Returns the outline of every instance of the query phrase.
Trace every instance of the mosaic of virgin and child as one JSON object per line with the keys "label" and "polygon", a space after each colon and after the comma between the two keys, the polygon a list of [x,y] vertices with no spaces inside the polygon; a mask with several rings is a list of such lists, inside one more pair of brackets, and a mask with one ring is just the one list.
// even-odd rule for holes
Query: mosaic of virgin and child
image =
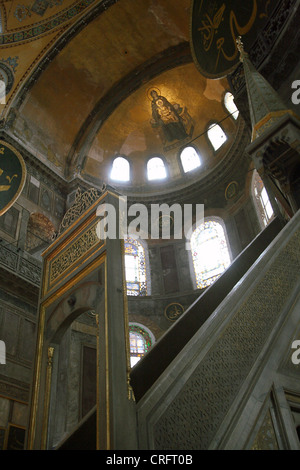
{"label": "mosaic of virgin and child", "polygon": [[184,140],[191,136],[193,129],[193,122],[191,117],[188,113],[186,108],[176,103],[170,103],[165,97],[161,95],[154,89],[152,89],[149,94],[152,100],[151,102],[152,118],[150,122],[152,127],[158,129],[161,138],[164,146],[170,145],[172,143]]}

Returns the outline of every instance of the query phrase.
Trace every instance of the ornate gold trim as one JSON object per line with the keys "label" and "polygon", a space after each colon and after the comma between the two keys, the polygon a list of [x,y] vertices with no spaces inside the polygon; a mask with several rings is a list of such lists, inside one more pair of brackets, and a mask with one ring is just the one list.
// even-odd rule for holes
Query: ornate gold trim
{"label": "ornate gold trim", "polygon": [[[95,313],[95,317],[97,329],[96,338],[96,410],[97,424],[98,422],[100,405],[99,404],[99,369],[100,371],[99,353],[99,313]],[[99,450],[98,446],[99,438],[99,427],[100,426],[96,425],[96,449]]]}
{"label": "ornate gold trim", "polygon": [[[106,385],[105,383],[106,395],[106,450],[110,450],[111,443],[110,434],[110,396],[109,391],[110,393],[109,382],[109,359],[108,324],[108,307],[107,303],[108,299],[107,290],[107,262],[105,258],[105,344],[105,377]],[[100,408],[98,408],[98,413],[100,412]]]}
{"label": "ornate gold trim", "polygon": [[74,277],[70,279],[67,283],[62,286],[56,291],[48,298],[45,301],[45,306],[48,307],[51,303],[62,295],[73,285],[74,285],[84,277],[94,270],[97,267],[101,265],[104,261],[106,257],[106,253],[105,251],[100,254],[101,255],[85,268]]}
{"label": "ornate gold trim", "polygon": [[[79,233],[80,233],[90,225],[93,227],[92,222],[96,217],[94,213],[86,220],[84,224],[78,227],[78,228],[71,237],[66,239],[62,244],[57,246],[53,252],[49,256],[45,263],[45,277],[43,285],[43,295],[46,295],[47,292],[52,290],[55,286],[56,282],[61,281],[68,275],[74,272],[81,264],[77,264],[73,270],[70,270],[71,266],[66,270],[52,283],[52,288],[49,280],[51,268],[51,264],[53,260],[58,253],[62,253],[65,248],[69,245],[73,239],[75,244],[75,239]],[[92,246],[80,257],[74,262],[74,264],[86,256],[88,257],[83,261],[86,262],[92,257],[86,255],[90,254],[92,249],[95,249],[96,244]],[[98,240],[101,245],[98,249],[104,248],[105,244],[105,240]],[[97,220],[94,224],[95,227],[97,225],[98,221]],[[47,251],[51,248],[50,246]]]}
{"label": "ornate gold trim", "polygon": [[271,126],[273,122],[277,120],[281,117],[287,114],[288,114],[299,120],[300,120],[300,117],[293,111],[289,109],[284,110],[274,111],[269,113],[257,123],[253,126],[252,132],[251,141],[253,141],[257,138],[264,132],[267,127]]}
{"label": "ornate gold trim", "polygon": [[58,236],[62,233],[70,226],[77,221],[80,216],[88,211],[105,191],[106,185],[104,184],[101,192],[94,188],[91,188],[83,193],[79,187],[77,190],[75,196],[75,201],[67,211],[64,216],[62,220],[58,232]]}
{"label": "ornate gold trim", "polygon": [[[37,411],[39,399],[41,374],[43,348],[46,310],[52,303],[66,292],[73,285],[81,280],[87,275],[103,263],[106,263],[106,253],[105,251],[89,265],[55,292],[40,305],[40,317],[38,330],[37,349],[37,360],[34,374],[33,385],[33,389],[30,421],[28,435],[27,448],[32,451],[36,433]],[[42,444],[46,442],[47,436],[47,426],[44,432],[45,426],[44,427],[46,413],[48,413],[49,405],[49,401],[44,408],[43,428],[42,435]],[[105,318],[107,315],[107,294],[105,289]],[[47,381],[48,375],[46,378],[46,391],[47,389]],[[49,400],[51,390],[49,388]]]}
{"label": "ornate gold trim", "polygon": [[33,391],[31,403],[31,412],[29,425],[28,434],[27,448],[32,451],[34,442],[36,426],[37,412],[38,401],[40,389],[40,380],[42,357],[42,352],[44,335],[45,315],[45,306],[41,305],[40,309],[39,326],[38,330],[37,347],[37,356],[33,382]]}
{"label": "ornate gold trim", "polygon": [[[85,256],[89,254],[91,250],[95,248],[98,244],[102,244],[99,248],[104,244],[103,240],[99,239],[96,233],[96,227],[99,221],[96,221],[93,225],[89,226],[79,237],[74,240],[72,244],[68,243],[65,250],[60,250],[58,256],[53,258],[48,264],[49,270],[48,278],[49,282],[49,287],[58,282],[61,277],[65,275],[70,269],[73,265],[77,263]],[[67,260],[61,270],[56,275],[54,271],[55,263],[59,263],[65,256]],[[86,245],[86,251],[84,251],[84,238],[90,233],[94,235],[92,242],[91,240],[89,245]],[[79,245],[81,252],[77,250],[79,249],[74,245]],[[73,258],[72,255],[72,249],[73,251]]]}
{"label": "ornate gold trim", "polygon": [[49,411],[50,397],[51,387],[52,369],[54,349],[53,347],[48,347],[47,367],[46,378],[45,396],[44,407],[43,421],[42,425],[42,429],[41,450],[45,450],[47,446],[48,425],[49,417]]}
{"label": "ornate gold trim", "polygon": [[[95,212],[90,215],[82,227],[81,225],[80,229],[79,229],[75,231],[71,238],[67,238],[67,234],[71,232],[77,224],[79,224],[81,220],[85,217],[87,212],[86,212],[79,216],[78,218],[74,223],[67,228],[63,233],[59,235],[55,241],[42,253],[43,258],[44,257],[54,248],[52,247],[56,245],[64,247],[68,242],[74,238],[78,232],[79,231],[87,225],[89,221],[90,221],[94,218],[96,218],[96,214]],[[100,196],[98,200],[93,203],[88,209],[88,212],[91,212],[93,208],[99,204],[101,200],[105,198],[110,193],[107,191],[102,195]],[[57,248],[55,252],[52,253],[49,259],[52,259],[56,252],[59,248]],[[66,238],[65,242],[61,245],[59,245],[59,241],[60,242],[65,238],[66,236]]]}
{"label": "ornate gold trim", "polygon": [[2,140],[0,140],[0,145],[3,145],[9,148],[15,155],[19,161],[22,169],[22,178],[20,183],[19,188],[15,195],[13,197],[1,211],[0,209],[0,216],[1,216],[13,205],[20,195],[24,187],[27,171],[25,163],[23,158],[20,152],[15,149],[12,145]]}
{"label": "ornate gold trim", "polygon": [[125,271],[125,243],[123,239],[121,239],[121,251],[122,273],[123,297],[124,324],[125,345],[126,361],[127,385],[127,394],[128,400],[132,400],[135,401],[134,393],[130,383],[130,373],[131,369],[130,360],[130,352],[129,329],[128,307],[127,290]]}

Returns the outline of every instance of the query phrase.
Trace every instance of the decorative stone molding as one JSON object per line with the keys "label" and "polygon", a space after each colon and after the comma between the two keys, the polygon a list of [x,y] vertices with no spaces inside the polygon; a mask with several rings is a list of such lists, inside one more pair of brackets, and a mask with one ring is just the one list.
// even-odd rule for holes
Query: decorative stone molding
{"label": "decorative stone molding", "polygon": [[38,287],[40,286],[41,278],[41,271],[42,273],[41,264],[37,261],[33,261],[35,260],[30,261],[23,256],[22,252],[18,252],[7,245],[0,245],[0,266],[7,268],[12,271],[17,275],[34,285]]}
{"label": "decorative stone molding", "polygon": [[59,235],[77,220],[93,203],[97,201],[97,200],[106,189],[106,185],[104,184],[101,191],[99,191],[94,188],[92,188],[82,193],[80,189],[77,190],[74,203],[66,213],[61,223],[58,231],[58,235]]}

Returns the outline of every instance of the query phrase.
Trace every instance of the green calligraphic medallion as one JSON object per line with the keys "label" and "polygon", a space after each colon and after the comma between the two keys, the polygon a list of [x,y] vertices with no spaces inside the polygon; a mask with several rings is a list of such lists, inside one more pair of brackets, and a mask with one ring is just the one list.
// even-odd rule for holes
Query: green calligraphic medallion
{"label": "green calligraphic medallion", "polygon": [[194,60],[197,67],[204,76],[212,79],[225,77],[234,70],[239,62],[239,55],[235,41],[238,36],[242,37],[245,51],[250,51],[259,34],[263,29],[267,29],[272,20],[272,15],[280,0],[249,0],[245,1],[237,0],[226,1],[222,0],[192,0],[191,13],[191,27],[190,31],[191,39],[191,47]]}
{"label": "green calligraphic medallion", "polygon": [[2,215],[12,206],[19,196],[24,186],[26,175],[26,167],[23,159],[20,153],[9,144],[0,140],[0,216]]}

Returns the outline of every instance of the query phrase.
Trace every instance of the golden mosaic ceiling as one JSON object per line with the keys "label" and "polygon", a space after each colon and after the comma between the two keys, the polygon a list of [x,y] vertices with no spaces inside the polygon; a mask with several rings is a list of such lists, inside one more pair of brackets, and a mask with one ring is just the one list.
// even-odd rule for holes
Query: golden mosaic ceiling
{"label": "golden mosaic ceiling", "polygon": [[[79,0],[25,0],[21,2],[13,0],[0,2],[2,27],[1,42],[0,73],[5,74],[9,88],[5,104],[1,105],[2,117],[8,124],[9,132],[18,138],[39,159],[67,179],[71,179],[76,174],[95,182],[109,181],[109,172],[114,155],[121,154],[127,157],[132,164],[132,184],[142,190],[145,182],[145,162],[153,155],[161,155],[165,158],[172,181],[183,179],[178,154],[181,147],[191,142],[198,148],[202,159],[200,178],[213,169],[230,149],[238,128],[223,105],[224,92],[229,89],[227,79],[211,80],[203,77],[193,63],[189,46],[190,0]],[[187,137],[165,142],[158,129],[153,126],[150,93],[152,89],[180,108],[185,116],[188,128]],[[221,151],[214,153],[205,133],[209,122],[220,121],[229,138]]]}

